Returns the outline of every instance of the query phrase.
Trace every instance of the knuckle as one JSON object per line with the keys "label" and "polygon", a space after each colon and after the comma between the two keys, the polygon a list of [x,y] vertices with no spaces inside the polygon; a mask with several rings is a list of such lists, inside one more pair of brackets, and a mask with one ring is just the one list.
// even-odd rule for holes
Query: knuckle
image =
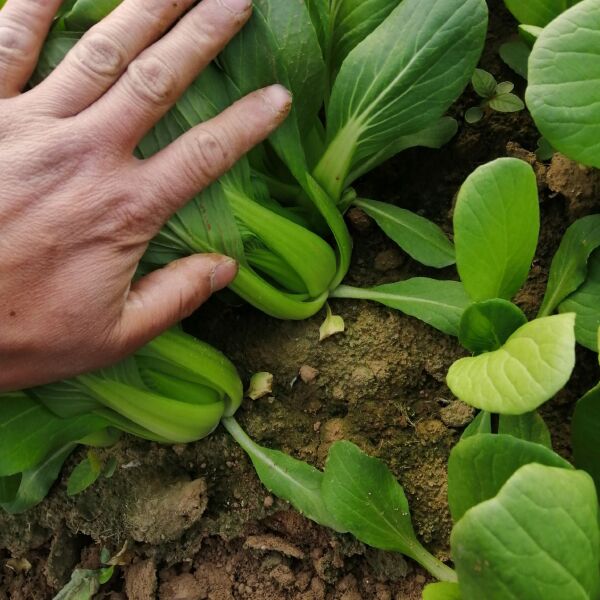
{"label": "knuckle", "polygon": [[225,142],[212,132],[206,129],[200,129],[192,138],[189,147],[185,149],[186,154],[183,164],[186,164],[190,177],[201,185],[207,185],[216,179],[226,170],[232,165],[231,153],[228,146]]}
{"label": "knuckle", "polygon": [[134,95],[149,103],[162,107],[169,104],[175,97],[177,86],[177,77],[174,71],[161,59],[155,56],[138,59],[129,66],[127,79],[129,87]]}
{"label": "knuckle", "polygon": [[75,57],[78,62],[79,66],[93,76],[105,78],[110,77],[114,77],[120,74],[124,68],[126,63],[126,52],[122,45],[116,40],[105,34],[92,30],[75,47]]}

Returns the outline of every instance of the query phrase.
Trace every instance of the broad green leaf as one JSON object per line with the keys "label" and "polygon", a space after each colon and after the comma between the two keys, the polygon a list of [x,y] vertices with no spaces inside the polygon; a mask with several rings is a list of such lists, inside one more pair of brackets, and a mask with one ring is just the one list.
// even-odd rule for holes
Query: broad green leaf
{"label": "broad green leaf", "polygon": [[489,100],[489,105],[493,110],[504,113],[518,112],[524,109],[525,105],[519,97],[511,93],[502,93]]}
{"label": "broad green leaf", "polygon": [[34,467],[23,472],[16,494],[7,502],[0,503],[0,508],[11,514],[20,514],[39,504],[47,495],[51,487],[57,479],[64,463],[75,447],[76,443],[70,443],[50,453],[39,463]]}
{"label": "broad green leaf", "polygon": [[328,149],[314,172],[315,177],[332,198],[339,198],[345,181],[355,165],[367,160],[400,137],[414,134],[438,120],[467,85],[481,53],[487,25],[487,6],[483,0],[404,0],[370,36],[352,50],[344,62],[335,83],[327,113],[328,120],[327,129]]}
{"label": "broad green leaf", "polygon": [[576,4],[580,0],[505,0],[506,7],[520,23],[544,27],[572,5]]}
{"label": "broad green leaf", "polygon": [[331,31],[330,70],[333,81],[344,60],[353,49],[381,25],[402,0],[330,0],[330,7]]}
{"label": "broad green leaf", "polygon": [[469,305],[469,299],[463,287],[459,282],[438,280],[426,278],[413,278],[408,280],[378,286],[371,288],[356,288],[344,285],[339,287],[332,292],[330,297],[372,300],[417,318],[447,334],[457,336],[459,331],[459,325],[463,312]]}
{"label": "broad green leaf", "polygon": [[499,349],[517,329],[527,323],[527,318],[520,308],[506,300],[498,299],[492,299],[474,303],[467,308],[463,314],[460,322],[459,341],[467,349],[475,353],[487,352]]}
{"label": "broad green leaf", "polygon": [[289,88],[296,98],[302,98],[302,102],[295,102],[288,118],[270,138],[279,155],[301,184],[308,169],[301,140],[301,131],[311,129],[321,107],[325,91],[325,66],[317,35],[312,23],[308,9],[303,2],[281,2],[277,0],[255,0],[253,16],[250,21],[225,49],[218,60],[243,95],[270,84],[279,83]]}
{"label": "broad green leaf", "polygon": [[596,600],[600,585],[599,575],[600,547],[598,523],[598,500],[592,479],[584,472],[531,464],[523,467],[514,474],[495,497],[469,510],[456,525],[451,536],[452,554],[459,577],[462,599],[467,600],[567,600]]}
{"label": "broad green leaf", "polygon": [[494,95],[497,85],[498,85],[496,80],[492,74],[482,69],[475,69],[475,71],[471,81],[473,87],[476,93],[483,98],[489,98]]}
{"label": "broad green leaf", "polygon": [[311,19],[319,40],[319,41],[324,59],[328,53],[330,34],[330,17],[329,0],[305,0]]}
{"label": "broad green leaf", "polygon": [[323,473],[305,462],[293,458],[281,452],[265,448],[252,441],[233,418],[227,417],[222,420],[222,424],[249,456],[260,479],[267,489],[278,497],[290,503],[301,513],[315,522],[339,532],[345,532],[344,524],[337,521],[325,506],[321,491]]}
{"label": "broad green leaf", "polygon": [[506,434],[530,442],[540,444],[552,450],[551,436],[550,432],[545,422],[541,416],[537,411],[534,411],[520,415],[500,415],[498,426],[498,434]]}
{"label": "broad green leaf", "polygon": [[599,441],[600,429],[600,383],[579,400],[575,409],[571,426],[571,435],[575,464],[589,473],[593,478],[600,491],[600,445]]}
{"label": "broad green leaf", "polygon": [[540,317],[553,313],[560,303],[579,288],[585,281],[588,270],[588,261],[591,255],[600,245],[600,213],[579,219],[568,228],[554,257],[551,265],[547,287],[543,302],[539,312]]}
{"label": "broad green leaf", "polygon": [[440,148],[450,141],[456,134],[458,130],[458,124],[456,120],[450,117],[443,117],[417,133],[397,138],[388,145],[378,152],[372,155],[366,160],[355,165],[349,175],[344,185],[347,186],[354,182],[357,178],[367,173],[390,158],[407,149],[417,147],[423,147],[436,149]]}
{"label": "broad green leaf", "polygon": [[446,581],[456,580],[453,571],[429,554],[418,541],[412,526],[408,502],[402,488],[388,468],[383,462],[364,453],[356,446],[350,442],[342,441],[333,443],[329,451],[322,484],[322,494],[326,505],[331,514],[362,542],[379,549],[396,551],[409,556],[421,564],[439,579]]}
{"label": "broad green leaf", "polygon": [[33,468],[50,453],[68,443],[73,443],[95,431],[106,428],[107,422],[103,419],[90,414],[64,419],[56,416],[38,401],[20,393],[0,395],[0,476],[9,476]]}
{"label": "broad green leaf", "polygon": [[449,266],[455,262],[454,247],[447,237],[439,227],[431,221],[412,212],[393,205],[373,200],[357,199],[353,203],[367,213],[397,245],[414,259],[425,265],[438,268]]}
{"label": "broad green leaf", "polygon": [[563,314],[534,320],[518,329],[499,350],[461,359],[452,365],[447,376],[447,383],[453,394],[469,405],[494,413],[518,415],[532,411],[551,398],[568,382],[575,363],[575,342],[574,329],[575,315]]}
{"label": "broad green leaf", "polygon": [[95,483],[102,473],[103,464],[95,453],[90,450],[87,455],[72,471],[67,481],[67,495],[73,496],[82,492]]}
{"label": "broad green leaf", "polygon": [[528,79],[528,62],[531,52],[530,48],[524,40],[516,40],[514,41],[506,42],[500,46],[499,53],[502,59],[512,70],[525,79]]}
{"label": "broad green leaf", "polygon": [[600,78],[600,0],[584,0],[563,14],[544,29],[533,48],[529,64],[529,84],[526,94],[527,105],[540,131],[556,149],[574,160],[591,166],[600,167],[600,87],[597,83]]}
{"label": "broad green leaf", "polygon": [[454,229],[457,265],[461,280],[472,299],[478,301],[494,298],[511,299],[524,283],[530,269],[538,241],[540,217],[536,178],[532,168],[526,162],[512,158],[501,158],[480,167],[468,177],[459,192],[454,214]]}
{"label": "broad green leaf", "polygon": [[452,450],[448,464],[448,499],[453,521],[458,522],[469,509],[491,498],[495,497],[507,480],[521,467],[530,463],[536,463],[568,469],[572,468],[569,463],[551,450],[539,444],[519,439],[510,435],[498,434],[480,434],[461,440]]}
{"label": "broad green leaf", "polygon": [[437,582],[439,583],[428,584],[423,591],[423,600],[461,600],[460,589],[458,583],[446,582]]}
{"label": "broad green leaf", "polygon": [[480,434],[488,433],[491,434],[492,432],[491,413],[484,411],[480,411],[469,425],[465,429],[461,435],[461,439],[465,439]]}
{"label": "broad green leaf", "polygon": [[559,305],[558,312],[574,312],[577,316],[575,327],[576,338],[579,343],[593,351],[599,352],[598,337],[597,333],[600,326],[600,250],[596,250],[589,260],[587,277],[584,284]]}

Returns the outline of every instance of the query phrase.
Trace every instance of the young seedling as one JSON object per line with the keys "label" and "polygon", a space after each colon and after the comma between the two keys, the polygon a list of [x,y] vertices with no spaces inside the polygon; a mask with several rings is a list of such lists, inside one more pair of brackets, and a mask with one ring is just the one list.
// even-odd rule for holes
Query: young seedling
{"label": "young seedling", "polygon": [[468,404],[487,411],[510,415],[529,413],[556,394],[568,381],[575,363],[575,316],[572,312],[548,317],[553,311],[542,313],[541,317],[529,323],[521,310],[510,301],[526,281],[537,246],[540,220],[536,178],[532,168],[524,162],[516,159],[499,159],[479,168],[466,181],[459,192],[454,215],[454,229],[458,273],[472,303],[461,317],[459,339],[475,356],[464,358],[453,364],[448,373],[447,382],[453,393]]}
{"label": "young seedling", "polygon": [[525,108],[523,101],[516,95],[512,93],[514,89],[514,84],[507,81],[498,83],[492,74],[482,69],[476,69],[471,81],[474,91],[483,99],[479,106],[469,108],[465,114],[465,119],[467,123],[473,124],[481,121],[489,110],[505,113],[519,112]]}

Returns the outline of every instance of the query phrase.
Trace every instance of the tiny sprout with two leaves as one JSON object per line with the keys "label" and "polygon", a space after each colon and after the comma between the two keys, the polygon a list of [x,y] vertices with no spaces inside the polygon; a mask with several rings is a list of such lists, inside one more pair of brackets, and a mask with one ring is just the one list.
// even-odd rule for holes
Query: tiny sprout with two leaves
{"label": "tiny sprout with two leaves", "polygon": [[472,124],[481,121],[485,115],[487,109],[499,112],[506,113],[519,112],[525,108],[523,101],[513,93],[514,87],[514,83],[506,81],[498,83],[492,74],[482,69],[476,69],[471,82],[476,93],[483,99],[479,106],[469,108],[465,114],[465,122]]}

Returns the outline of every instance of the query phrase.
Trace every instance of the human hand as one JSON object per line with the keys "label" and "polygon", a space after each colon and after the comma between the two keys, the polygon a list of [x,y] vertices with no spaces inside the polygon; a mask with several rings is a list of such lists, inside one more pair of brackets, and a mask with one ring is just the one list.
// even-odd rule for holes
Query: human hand
{"label": "human hand", "polygon": [[287,115],[292,99],[280,85],[250,94],[213,120],[196,127],[149,160],[140,161],[131,154],[138,142],[245,23],[251,12],[251,0],[205,0],[190,10],[165,36],[160,37],[193,4],[193,0],[126,0],[102,22],[89,31],[49,78],[31,90],[21,94],[35,66],[44,38],[61,0],[9,0],[0,13],[0,186],[0,391],[37,385],[103,367],[118,361],[183,318],[234,278],[238,267],[233,260],[213,254],[186,257],[131,284],[137,266],[149,242],[174,212],[233,165],[245,152],[268,136]]}

